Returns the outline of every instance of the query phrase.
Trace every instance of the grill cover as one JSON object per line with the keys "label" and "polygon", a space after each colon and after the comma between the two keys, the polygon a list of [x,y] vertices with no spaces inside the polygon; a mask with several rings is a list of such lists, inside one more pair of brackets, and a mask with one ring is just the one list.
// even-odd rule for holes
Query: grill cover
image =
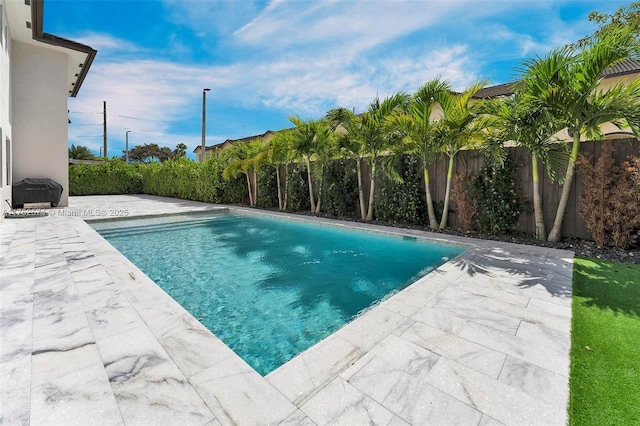
{"label": "grill cover", "polygon": [[25,203],[33,203],[50,202],[53,207],[56,207],[60,200],[63,189],[62,185],[51,179],[46,178],[42,179],[36,178],[27,178],[12,185],[12,204],[13,208],[22,208]]}

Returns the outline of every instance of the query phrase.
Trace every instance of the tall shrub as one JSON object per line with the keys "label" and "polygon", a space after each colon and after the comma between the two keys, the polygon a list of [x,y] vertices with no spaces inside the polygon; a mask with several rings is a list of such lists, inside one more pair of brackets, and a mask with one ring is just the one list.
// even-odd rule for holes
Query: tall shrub
{"label": "tall shrub", "polygon": [[307,175],[306,170],[303,165],[297,163],[293,163],[286,169],[287,177],[289,184],[287,188],[287,211],[296,212],[305,210],[309,202],[308,187],[306,179]]}
{"label": "tall shrub", "polygon": [[323,193],[323,203],[325,212],[336,217],[355,217],[357,213],[356,208],[358,200],[358,188],[356,180],[356,173],[355,160],[351,159],[341,159],[333,161],[326,166],[325,175],[325,185],[326,189]]}
{"label": "tall shrub", "polygon": [[600,246],[612,246],[623,249],[629,247],[637,241],[640,224],[640,158],[632,157],[620,167],[615,162],[612,156],[614,150],[611,142],[605,142],[602,147],[601,156],[594,165],[592,156],[581,156],[578,162],[578,171],[583,180],[583,191],[581,197],[581,208],[579,214],[595,242]]}
{"label": "tall shrub", "polygon": [[421,198],[422,193],[420,181],[420,172],[421,168],[418,163],[418,159],[414,156],[402,156],[397,159],[395,168],[400,176],[402,180],[396,180],[384,177],[382,184],[379,188],[379,195],[376,199],[376,218],[383,221],[398,224],[423,224],[427,219],[426,205]]}
{"label": "tall shrub", "polygon": [[496,235],[504,234],[516,230],[521,210],[521,204],[513,176],[516,168],[512,160],[507,157],[502,165],[491,163],[481,169],[475,181],[474,188],[474,197],[478,206],[477,223],[478,229],[483,232]]}
{"label": "tall shrub", "polygon": [[273,166],[261,166],[258,172],[258,183],[257,206],[263,208],[278,208],[279,204],[278,197],[278,192],[276,170]]}

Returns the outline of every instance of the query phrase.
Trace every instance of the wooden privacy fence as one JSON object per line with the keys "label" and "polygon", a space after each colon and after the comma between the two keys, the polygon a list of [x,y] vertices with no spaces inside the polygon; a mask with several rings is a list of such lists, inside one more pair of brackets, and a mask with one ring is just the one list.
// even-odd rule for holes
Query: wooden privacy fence
{"label": "wooden privacy fence", "polygon": [[[520,147],[507,148],[508,155],[518,167],[514,177],[518,191],[523,200],[523,206],[519,221],[522,230],[529,234],[535,234],[535,226],[533,208],[533,200],[530,153],[526,148]],[[564,218],[562,232],[562,237],[591,239],[591,237],[579,215],[580,209],[580,196],[582,192],[582,177],[577,173],[572,185],[571,194]],[[543,204],[545,226],[548,233],[552,227],[562,188],[559,184],[551,181],[546,172],[546,168],[543,164],[539,164],[541,197]],[[446,155],[429,168],[430,182],[430,188],[435,205],[444,203],[448,162]],[[460,151],[455,157],[454,176],[462,173],[469,171],[476,176],[485,163],[482,152],[475,150]],[[611,141],[615,150],[613,155],[618,165],[632,156],[640,156],[640,142],[635,139],[617,139]],[[596,162],[599,157],[603,141],[581,142],[580,155],[591,154]],[[457,204],[452,200],[450,206],[448,222],[450,226],[457,226]],[[364,182],[367,193],[370,180],[368,167],[364,164],[363,171]],[[420,183],[423,187],[424,183],[421,177]],[[558,176],[564,176],[563,170]]]}

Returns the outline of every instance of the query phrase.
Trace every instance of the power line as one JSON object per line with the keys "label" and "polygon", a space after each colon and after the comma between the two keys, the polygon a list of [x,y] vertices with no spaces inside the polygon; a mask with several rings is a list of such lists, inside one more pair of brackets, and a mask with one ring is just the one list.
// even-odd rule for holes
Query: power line
{"label": "power line", "polygon": [[153,122],[168,123],[179,123],[175,121],[155,120],[147,119],[135,117],[120,115],[118,115],[118,117],[130,119],[145,121]]}

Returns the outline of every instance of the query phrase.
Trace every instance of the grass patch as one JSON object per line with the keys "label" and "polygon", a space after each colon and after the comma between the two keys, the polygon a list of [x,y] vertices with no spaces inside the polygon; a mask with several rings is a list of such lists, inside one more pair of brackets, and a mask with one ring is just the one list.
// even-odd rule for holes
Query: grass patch
{"label": "grass patch", "polygon": [[576,258],[574,262],[572,334],[569,415],[570,425],[621,425],[640,424],[640,266],[593,259]]}

